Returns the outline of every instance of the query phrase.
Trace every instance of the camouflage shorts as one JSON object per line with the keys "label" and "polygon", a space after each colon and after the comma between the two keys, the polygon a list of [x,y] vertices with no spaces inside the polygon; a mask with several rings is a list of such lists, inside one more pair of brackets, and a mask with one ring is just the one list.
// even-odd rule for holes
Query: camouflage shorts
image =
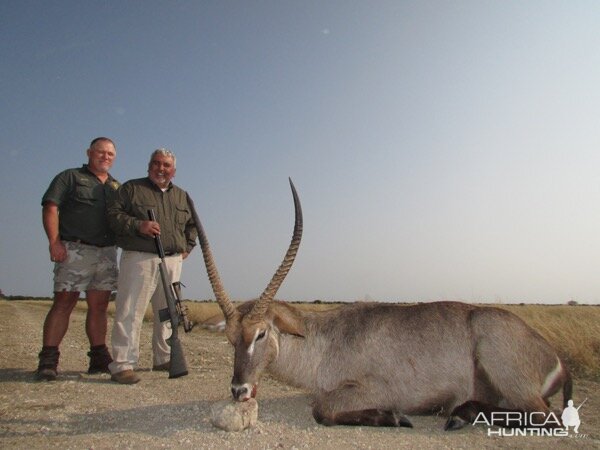
{"label": "camouflage shorts", "polygon": [[99,247],[73,242],[64,242],[68,255],[66,261],[59,263],[55,263],[54,272],[54,292],[66,291],[70,292],[77,291],[97,290],[110,291],[116,290],[118,273],[117,262],[117,250],[115,246]]}

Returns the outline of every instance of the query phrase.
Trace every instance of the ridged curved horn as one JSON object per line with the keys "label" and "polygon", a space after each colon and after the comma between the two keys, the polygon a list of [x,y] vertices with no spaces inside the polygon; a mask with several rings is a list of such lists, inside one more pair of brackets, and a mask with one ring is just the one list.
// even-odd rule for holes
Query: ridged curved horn
{"label": "ridged curved horn", "polygon": [[204,230],[195,208],[193,201],[186,191],[187,201],[198,232],[198,236],[203,255],[204,260],[208,275],[216,300],[224,314],[227,323],[239,316],[239,312],[230,300],[222,284],[210,247]]}
{"label": "ridged curved horn", "polygon": [[293,234],[290,244],[282,262],[267,287],[263,292],[251,311],[248,316],[250,320],[256,320],[263,317],[270,303],[273,299],[289,271],[295,259],[301,240],[303,228],[303,222],[302,211],[300,201],[294,185],[290,177],[289,181],[293,196],[295,211],[295,222]]}

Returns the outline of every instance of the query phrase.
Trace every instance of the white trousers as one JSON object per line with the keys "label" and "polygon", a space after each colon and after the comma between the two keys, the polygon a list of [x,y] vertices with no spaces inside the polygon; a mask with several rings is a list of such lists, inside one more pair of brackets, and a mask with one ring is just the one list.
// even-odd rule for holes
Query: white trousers
{"label": "white trousers", "polygon": [[[145,252],[125,251],[121,254],[118,281],[118,288],[115,303],[116,308],[112,333],[112,353],[113,361],[109,366],[111,373],[116,373],[126,370],[133,370],[137,368],[139,359],[139,344],[143,318],[149,302],[151,302],[154,316],[152,345],[154,365],[164,364],[170,360],[170,348],[166,341],[171,335],[170,321],[162,322],[158,319],[158,311],[167,307],[165,295],[160,273],[160,258],[156,255]],[[169,281],[175,282],[180,280],[182,265],[182,259],[181,254],[164,258]]]}

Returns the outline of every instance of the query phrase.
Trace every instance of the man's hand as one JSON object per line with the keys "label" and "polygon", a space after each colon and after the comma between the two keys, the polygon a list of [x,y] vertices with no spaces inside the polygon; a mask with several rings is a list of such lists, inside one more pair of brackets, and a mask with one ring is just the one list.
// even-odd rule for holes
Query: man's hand
{"label": "man's hand", "polygon": [[49,245],[49,249],[50,257],[51,261],[56,262],[64,262],[67,258],[67,251],[65,246],[61,240],[56,240]]}
{"label": "man's hand", "polygon": [[61,241],[59,233],[59,218],[58,205],[51,201],[44,202],[42,213],[42,220],[44,228],[48,238],[50,258],[52,262],[64,262],[67,258],[67,251],[63,242]]}
{"label": "man's hand", "polygon": [[155,236],[160,234],[160,226],[158,222],[152,221],[143,221],[140,223],[139,230],[140,234],[150,237],[154,238]]}

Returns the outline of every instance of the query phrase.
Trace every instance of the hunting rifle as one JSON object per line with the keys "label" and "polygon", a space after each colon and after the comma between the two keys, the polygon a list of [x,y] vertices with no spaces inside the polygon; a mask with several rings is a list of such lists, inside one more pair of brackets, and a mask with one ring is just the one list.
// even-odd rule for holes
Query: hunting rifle
{"label": "hunting rifle", "polygon": [[[183,323],[185,332],[189,332],[193,327],[193,323],[187,319],[187,310],[181,303],[180,298],[180,282],[171,283],[168,277],[165,261],[165,254],[160,235],[156,234],[154,238],[158,255],[161,261],[159,265],[161,280],[164,288],[167,307],[159,311],[159,320],[162,322],[170,320],[172,332],[171,337],[167,339],[170,349],[169,378],[177,378],[188,374],[188,370],[181,342],[178,337],[178,327],[179,323]],[[153,209],[148,209],[148,216],[150,220],[156,222],[156,217]]]}

